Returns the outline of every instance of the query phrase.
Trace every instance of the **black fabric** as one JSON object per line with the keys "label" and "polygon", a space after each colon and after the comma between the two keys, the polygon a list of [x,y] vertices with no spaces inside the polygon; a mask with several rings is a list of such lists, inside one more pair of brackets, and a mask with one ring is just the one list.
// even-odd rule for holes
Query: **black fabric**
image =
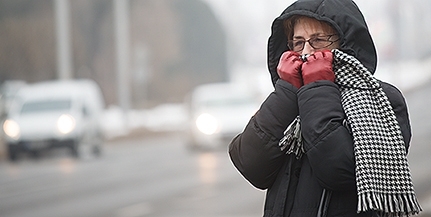
{"label": "black fabric", "polygon": [[[254,116],[241,134],[232,140],[229,146],[229,154],[234,165],[253,186],[260,189],[267,189],[264,216],[316,216],[322,190],[325,188],[333,191],[328,210],[328,216],[372,216],[374,213],[366,213],[356,214],[357,196],[354,170],[355,166],[352,138],[348,130],[342,123],[345,114],[337,107],[340,106],[338,86],[330,82],[322,81],[302,87],[298,93],[298,99],[301,111],[315,111],[301,119],[301,125],[306,126],[307,131],[303,133],[304,138],[314,141],[315,145],[307,146],[307,153],[300,162],[295,158],[281,152],[278,146],[278,142],[285,128],[297,115],[297,110],[290,110],[282,105],[284,104],[279,97],[287,98],[296,96],[296,88],[288,85],[282,88],[276,84],[275,92],[263,103],[259,112]],[[407,148],[411,138],[411,129],[406,104],[400,92],[394,86],[381,82],[382,88],[387,95],[396,114],[403,136]],[[279,122],[279,116],[284,118],[286,123],[274,128],[270,122]],[[275,204],[280,204],[280,200],[285,200],[283,210]],[[278,85],[288,83],[283,81],[277,81]],[[319,110],[314,109],[319,106]],[[307,200],[302,199],[306,196]],[[331,101],[326,103],[322,101]]]}

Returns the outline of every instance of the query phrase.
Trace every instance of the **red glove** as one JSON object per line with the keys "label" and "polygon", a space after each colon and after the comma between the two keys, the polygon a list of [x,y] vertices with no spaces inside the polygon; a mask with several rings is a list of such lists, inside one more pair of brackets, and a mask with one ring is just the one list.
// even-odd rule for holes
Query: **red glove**
{"label": "red glove", "polygon": [[316,52],[308,57],[306,62],[303,63],[301,68],[302,72],[303,81],[304,85],[320,80],[328,80],[334,82],[335,80],[335,75],[332,68],[333,55],[331,51],[327,50],[321,51]]}
{"label": "red glove", "polygon": [[300,58],[298,53],[292,51],[288,51],[284,53],[283,53],[280,59],[279,63],[277,67],[277,72],[279,76],[282,80],[286,81],[298,88],[300,88],[303,84],[300,69],[301,71],[301,66],[303,62]]}

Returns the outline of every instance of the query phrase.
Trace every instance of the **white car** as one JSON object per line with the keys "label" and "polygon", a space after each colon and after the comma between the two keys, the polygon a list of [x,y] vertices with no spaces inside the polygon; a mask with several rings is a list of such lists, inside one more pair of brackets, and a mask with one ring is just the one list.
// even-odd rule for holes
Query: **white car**
{"label": "white car", "polygon": [[188,145],[194,148],[215,149],[218,147],[226,147],[233,138],[243,130],[250,119],[258,109],[260,103],[253,90],[248,89],[241,85],[233,83],[213,83],[199,86],[195,88],[189,97],[188,101],[189,111],[189,120]]}
{"label": "white car", "polygon": [[88,80],[67,80],[65,81],[50,81],[27,85],[19,90],[15,97],[9,110],[7,118],[3,124],[3,129],[6,139],[8,154],[10,160],[17,160],[21,152],[30,152],[36,154],[45,149],[63,146],[70,148],[74,156],[79,157],[83,150],[89,150],[96,155],[100,154],[103,137],[100,126],[99,119],[104,108],[104,101],[99,87],[94,81]]}
{"label": "white car", "polygon": [[10,106],[12,99],[13,101],[14,96],[18,91],[18,90],[26,85],[25,81],[19,80],[8,80],[4,82],[3,82],[1,86],[0,87],[0,116],[2,120],[7,114],[8,109]]}

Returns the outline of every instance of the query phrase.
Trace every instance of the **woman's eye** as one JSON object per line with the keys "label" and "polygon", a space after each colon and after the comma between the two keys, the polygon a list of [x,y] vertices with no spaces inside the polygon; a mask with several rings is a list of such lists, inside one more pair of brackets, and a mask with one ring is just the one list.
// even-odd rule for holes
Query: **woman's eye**
{"label": "woman's eye", "polygon": [[328,40],[325,38],[315,38],[314,41],[318,43],[326,42]]}
{"label": "woman's eye", "polygon": [[302,47],[302,46],[305,42],[302,40],[297,40],[299,41],[294,41],[293,43],[294,47]]}

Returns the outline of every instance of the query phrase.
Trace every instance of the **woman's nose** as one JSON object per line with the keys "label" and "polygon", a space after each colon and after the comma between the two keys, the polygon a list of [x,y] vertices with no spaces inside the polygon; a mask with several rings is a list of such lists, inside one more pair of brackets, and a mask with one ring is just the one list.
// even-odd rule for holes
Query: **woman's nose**
{"label": "woman's nose", "polygon": [[301,54],[303,55],[304,54],[313,54],[315,51],[315,49],[311,46],[309,42],[306,42],[304,45],[304,47]]}

